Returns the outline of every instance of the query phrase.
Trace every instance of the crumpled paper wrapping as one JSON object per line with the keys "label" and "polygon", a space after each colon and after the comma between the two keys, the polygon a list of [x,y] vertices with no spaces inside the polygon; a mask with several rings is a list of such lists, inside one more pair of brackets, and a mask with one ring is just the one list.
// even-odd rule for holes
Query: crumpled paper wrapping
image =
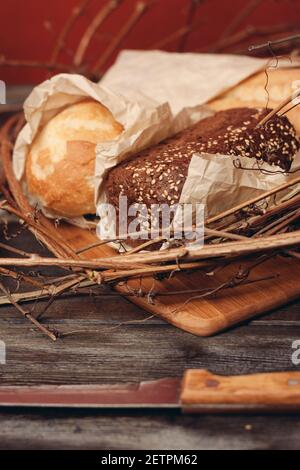
{"label": "crumpled paper wrapping", "polygon": [[[206,209],[206,217],[212,217],[235,206],[245,202],[252,198],[260,195],[282,184],[295,177],[293,174],[285,174],[278,166],[272,166],[265,162],[259,165],[259,169],[256,161],[247,157],[235,157],[217,154],[213,155],[207,154],[195,154],[190,163],[186,180],[183,187],[179,203],[204,204]],[[300,168],[300,153],[299,151],[293,162],[291,170],[294,171]],[[293,188],[285,191],[285,197],[296,189]],[[296,190],[300,192],[300,184]]]}
{"label": "crumpled paper wrapping", "polygon": [[[168,133],[171,135],[214,113],[205,106],[209,100],[235,85],[264,67],[267,62],[263,59],[259,59],[242,56],[222,54],[171,53],[160,51],[147,51],[125,50],[120,53],[115,64],[109,69],[99,83],[116,92],[121,94],[131,101],[155,100],[158,104],[168,102],[172,115]],[[136,153],[138,149],[132,147],[131,138],[116,141],[114,145],[104,143],[97,146],[96,175],[98,186],[98,212],[100,212],[102,203],[107,202],[103,188],[103,175],[107,170],[129,154]]]}
{"label": "crumpled paper wrapping", "polygon": [[[117,120],[124,126],[125,130],[117,140],[129,139],[131,145],[138,147],[137,142],[141,145],[145,145],[161,140],[169,134],[169,128],[171,120],[171,113],[168,103],[158,104],[146,98],[138,103],[130,101],[124,97],[90,81],[83,76],[68,74],[60,74],[44,82],[35,88],[24,103],[24,110],[27,123],[18,136],[14,150],[13,163],[15,174],[20,179],[23,173],[25,161],[29,146],[33,141],[39,129],[55,115],[66,107],[88,97],[96,100],[108,108]],[[111,141],[106,147],[114,146]]]}
{"label": "crumpled paper wrapping", "polygon": [[[24,107],[27,124],[18,137],[14,151],[13,162],[16,175],[21,178],[28,149],[40,127],[65,107],[87,97],[91,97],[109,108],[117,121],[121,122],[125,130],[118,138],[111,142],[99,143],[96,150],[95,191],[97,203],[105,202],[103,183],[106,172],[129,155],[149,146],[207,116],[208,112],[204,103],[264,67],[264,60],[232,55],[196,54],[191,53],[181,54],[156,51],[123,51],[115,64],[106,74],[100,84],[95,84],[80,75],[60,74],[36,87],[26,101]],[[289,176],[279,175],[263,175],[257,171],[236,169],[232,162],[232,157],[206,156],[193,157],[182,193],[180,202],[200,202],[208,205],[210,215],[236,204],[278,184]],[[252,165],[250,159],[246,166]]]}
{"label": "crumpled paper wrapping", "polygon": [[[208,116],[213,112],[206,107],[207,101],[225,91],[259,70],[265,66],[265,60],[253,58],[247,56],[186,53],[171,53],[160,51],[147,51],[125,50],[120,53],[115,64],[109,69],[99,83],[120,94],[133,102],[141,102],[145,105],[147,100],[155,101],[158,105],[168,102],[171,112],[171,120],[169,124],[168,134],[172,135]],[[117,141],[112,146],[105,143],[99,144],[97,148],[96,175],[98,190],[97,207],[100,214],[101,206],[106,200],[103,188],[103,175],[117,163],[125,158],[129,154],[137,153],[140,149],[147,146],[138,141],[136,146],[129,135]]]}
{"label": "crumpled paper wrapping", "polygon": [[137,95],[147,96],[159,103],[169,102],[173,116],[173,132],[178,131],[198,121],[204,104],[211,99],[232,87],[256,72],[264,68],[267,60],[245,56],[228,54],[182,53],[173,53],[156,50],[145,51],[133,50],[124,50],[119,54],[115,63],[106,73],[100,83],[130,99],[136,99]]}
{"label": "crumpled paper wrapping", "polygon": [[[180,197],[179,204],[191,204],[194,215],[198,204],[197,210],[203,212],[203,221],[245,202],[289,181],[295,177],[294,173],[300,169],[300,150],[295,157],[291,169],[292,173],[285,174],[279,166],[272,166],[265,162],[260,163],[258,168],[256,160],[246,157],[236,157],[218,154],[194,154],[189,165],[188,172]],[[174,230],[184,227],[190,227],[188,214],[183,213],[179,207],[175,212],[172,224]],[[115,238],[117,231],[113,220],[110,221],[105,209],[102,214],[103,218],[101,223],[106,227],[104,231],[107,238]],[[300,193],[300,184],[299,184],[280,192],[280,196],[283,200]],[[113,248],[120,250],[119,243],[110,243]],[[199,247],[200,239],[189,247]],[[269,206],[273,206],[274,202],[272,196],[268,201]],[[168,242],[162,245],[162,249],[168,248]],[[123,243],[121,249],[126,248],[131,248]],[[202,227],[198,226],[197,231],[201,234]]]}

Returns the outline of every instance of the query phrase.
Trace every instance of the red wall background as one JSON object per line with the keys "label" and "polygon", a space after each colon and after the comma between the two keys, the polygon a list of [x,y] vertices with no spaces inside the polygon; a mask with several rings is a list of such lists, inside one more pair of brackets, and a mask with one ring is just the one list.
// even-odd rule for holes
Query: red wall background
{"label": "red wall background", "polygon": [[[153,48],[157,42],[183,27],[187,23],[192,2],[199,4],[193,20],[194,29],[190,34],[185,47],[186,51],[209,50],[224,33],[231,38],[245,32],[246,28],[254,28],[254,35],[221,49],[226,52],[246,50],[248,45],[261,40],[265,41],[280,36],[284,36],[296,30],[300,32],[300,0],[145,0],[149,5],[149,10],[138,22],[121,43],[119,48]],[[0,9],[0,55],[8,59],[48,61],[59,33],[70,16],[73,8],[83,0],[7,0],[1,0]],[[117,10],[106,20],[93,39],[85,57],[85,66],[90,66],[95,62],[131,15],[138,0],[123,0]],[[67,39],[66,47],[59,57],[59,62],[70,64],[80,38],[96,14],[110,0],[90,0],[84,15],[79,18]],[[15,68],[1,65],[0,70],[0,78],[5,80],[8,84],[27,83],[35,83],[45,78],[47,74],[39,69],[21,67]],[[180,44],[180,38],[175,38],[162,48],[175,52]],[[116,50],[105,65],[104,69],[113,61],[117,53]],[[228,35],[228,26],[231,30]]]}

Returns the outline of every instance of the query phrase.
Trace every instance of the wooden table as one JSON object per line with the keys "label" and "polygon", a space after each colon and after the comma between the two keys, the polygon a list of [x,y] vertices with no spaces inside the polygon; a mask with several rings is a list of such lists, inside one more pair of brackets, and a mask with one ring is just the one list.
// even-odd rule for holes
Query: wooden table
{"label": "wooden table", "polygon": [[[80,331],[53,343],[30,329],[30,325],[11,307],[0,307],[0,340],[5,341],[7,349],[7,365],[0,365],[0,384],[7,385],[136,382],[171,376],[181,376],[185,368],[206,368],[215,373],[224,374],[241,374],[268,371],[298,370],[291,361],[293,341],[300,339],[300,301],[287,306],[220,335],[209,338],[199,338],[174,328],[158,318],[146,319],[150,316],[122,297],[84,297],[58,299],[43,318],[46,324],[63,332]],[[209,416],[185,416],[173,411],[154,411],[115,412],[0,409],[0,448],[13,449],[231,449],[300,449],[300,415],[266,416],[261,415]],[[26,250],[43,253],[41,247],[25,231],[14,244]],[[9,90],[9,103],[19,103],[28,92],[27,87]],[[37,312],[46,304],[43,300],[36,306]]]}
{"label": "wooden table", "polygon": [[[96,383],[135,382],[161,378],[167,376],[181,376],[185,368],[206,368],[218,374],[241,374],[266,371],[296,370],[291,361],[292,342],[300,338],[300,302],[292,304],[220,335],[209,338],[199,338],[179,330],[156,318],[146,319],[150,316],[123,298],[86,296],[58,299],[46,313],[44,323],[62,332],[78,332],[67,336],[54,343],[32,330],[29,323],[20,316],[13,307],[0,307],[0,340],[5,341],[7,349],[7,365],[0,365],[0,377],[2,385]],[[300,415],[266,416],[261,415],[211,416],[186,416],[174,411],[118,411],[112,412],[92,411],[0,409],[0,448],[55,449],[270,449],[278,448],[293,449],[300,447]],[[25,232],[14,241],[14,245],[30,251],[45,253],[29,234]],[[44,306],[44,300],[35,305],[37,313]]]}

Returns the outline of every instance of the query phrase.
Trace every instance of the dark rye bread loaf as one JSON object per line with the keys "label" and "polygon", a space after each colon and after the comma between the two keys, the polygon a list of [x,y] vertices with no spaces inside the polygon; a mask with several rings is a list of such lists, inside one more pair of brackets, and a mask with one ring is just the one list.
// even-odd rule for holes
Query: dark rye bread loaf
{"label": "dark rye bread loaf", "polygon": [[275,116],[263,127],[256,127],[258,122],[271,110],[248,108],[234,108],[218,112],[214,116],[204,119],[193,126],[166,140],[160,144],[143,151],[133,158],[120,164],[109,172],[106,189],[109,202],[118,208],[119,194],[128,196],[128,205],[136,203],[145,203],[148,207],[152,204],[165,203],[173,204],[178,203],[187,174],[190,161],[194,153],[219,153],[227,155],[252,157],[281,167],[285,171],[289,170],[294,156],[300,145],[293,126],[286,117]]}

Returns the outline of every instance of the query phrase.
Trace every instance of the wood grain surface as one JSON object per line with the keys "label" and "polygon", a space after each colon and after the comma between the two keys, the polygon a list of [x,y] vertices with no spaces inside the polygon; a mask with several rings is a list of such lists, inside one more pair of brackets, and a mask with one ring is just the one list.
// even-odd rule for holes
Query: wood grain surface
{"label": "wood grain surface", "polygon": [[[179,328],[199,336],[209,336],[215,334],[247,319],[285,304],[287,302],[297,299],[300,295],[300,260],[277,256],[254,268],[249,277],[249,280],[260,279],[267,279],[248,285],[241,285],[232,289],[226,289],[209,298],[195,299],[188,302],[193,295],[185,294],[157,297],[152,304],[146,296],[129,297],[131,301],[149,312],[160,317]],[[165,293],[190,289],[213,289],[235,277],[241,268],[241,263],[237,262],[215,272],[215,276],[206,276],[200,271],[185,273],[177,273],[169,279],[153,282],[153,277],[128,281],[126,285],[117,286],[116,291],[127,294],[129,289],[137,290],[141,289],[145,292],[158,291]],[[75,250],[92,244],[98,241],[95,232],[86,230],[67,224],[60,224],[58,230]],[[82,254],[84,258],[98,258],[117,255],[114,249],[107,245],[102,245]],[[243,263],[243,268],[247,268],[249,264]]]}
{"label": "wood grain surface", "polygon": [[[205,368],[216,374],[231,375],[275,371],[300,370],[298,366],[292,364],[293,342],[300,339],[300,302],[295,302],[214,337],[201,338],[175,328],[157,317],[150,318],[148,313],[121,297],[113,295],[112,297],[91,297],[65,298],[54,302],[43,319],[44,323],[65,333],[78,332],[61,339],[55,344],[33,331],[28,323],[11,307],[0,307],[0,339],[7,344],[7,365],[0,365],[0,383],[4,385],[113,383],[156,379],[167,376],[180,377],[186,368]],[[7,409],[1,409],[0,414],[0,448],[23,449],[194,449],[300,449],[300,415],[271,416],[257,415],[212,416],[182,415],[178,412],[164,411],[148,413],[144,411],[132,412],[116,411],[112,413],[85,411],[78,412]],[[45,253],[39,245],[34,242],[30,235],[25,233],[13,243],[30,251]],[[45,301],[35,305],[36,314],[43,309]]]}
{"label": "wood grain surface", "polygon": [[[287,304],[276,310],[235,327],[222,334],[209,338],[201,338],[175,328],[156,316],[152,317],[142,309],[119,296],[110,297],[90,296],[60,299],[52,304],[43,319],[44,323],[64,333],[74,333],[59,340],[54,344],[32,329],[13,307],[0,307],[0,340],[6,342],[7,364],[0,366],[0,384],[7,385],[98,383],[110,383],[158,379],[167,376],[180,377],[186,368],[205,368],[216,374],[229,375],[277,371],[300,370],[300,366],[292,364],[293,343],[300,340],[300,301]],[[300,415],[269,416],[261,415],[208,416],[186,415],[173,411],[148,412],[144,411],[126,412],[117,409],[114,413],[109,412],[81,411],[0,409],[0,449],[96,449],[103,450],[126,449],[213,449],[300,449]],[[20,248],[46,255],[42,247],[34,241],[30,234],[25,232],[13,242]],[[37,304],[29,304],[37,314],[46,305],[44,300]],[[6,282],[14,290],[17,285]],[[0,256],[5,255],[0,249]]]}

